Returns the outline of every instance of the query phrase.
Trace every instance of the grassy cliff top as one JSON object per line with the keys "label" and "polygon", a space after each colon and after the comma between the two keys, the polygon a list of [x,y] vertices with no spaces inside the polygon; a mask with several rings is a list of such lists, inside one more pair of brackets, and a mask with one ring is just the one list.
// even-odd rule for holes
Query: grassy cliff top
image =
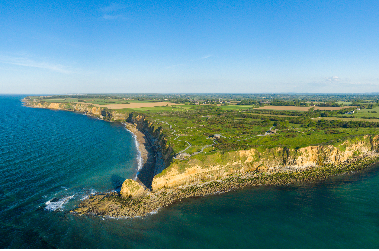
{"label": "grassy cliff top", "polygon": [[195,159],[210,154],[250,148],[265,149],[279,146],[294,149],[311,145],[329,144],[336,145],[347,139],[369,134],[378,134],[379,116],[378,95],[329,95],[321,94],[317,95],[267,94],[204,94],[103,94],[105,95],[95,94],[91,95],[30,96],[26,99],[37,102],[60,103],[83,103],[107,108],[112,110],[111,105],[124,105],[128,108],[118,108],[113,111],[126,114],[132,113],[143,115],[152,123],[156,129],[162,130],[168,143],[175,151],[177,159]]}

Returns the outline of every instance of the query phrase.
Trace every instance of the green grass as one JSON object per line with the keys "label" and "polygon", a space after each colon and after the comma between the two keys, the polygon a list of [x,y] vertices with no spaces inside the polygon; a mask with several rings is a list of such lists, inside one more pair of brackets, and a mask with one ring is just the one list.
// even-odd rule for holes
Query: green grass
{"label": "green grass", "polygon": [[96,98],[92,99],[80,99],[82,100],[86,103],[98,104],[99,105],[116,104],[125,104],[130,103],[126,100],[120,99],[100,98]]}
{"label": "green grass", "polygon": [[359,111],[355,111],[354,116],[355,117],[359,118],[366,117],[374,117],[379,119],[379,106],[377,107],[376,107],[372,109],[363,109]]}
{"label": "green grass", "polygon": [[352,102],[339,101],[335,102],[339,104],[339,105],[348,106],[352,104]]}
{"label": "green grass", "polygon": [[50,99],[43,99],[41,100],[49,103],[65,103],[78,102],[78,99],[77,98],[73,98],[59,99],[52,99],[48,98]]}
{"label": "green grass", "polygon": [[[155,129],[161,126],[165,138],[176,154],[189,147],[188,141],[191,145],[185,152],[191,154],[200,151],[204,146],[213,145],[202,153],[195,155],[190,158],[204,158],[217,152],[231,152],[236,150],[256,148],[262,150],[280,146],[295,149],[311,145],[329,144],[336,145],[346,139],[367,134],[377,134],[378,130],[374,124],[366,123],[373,128],[344,128],[340,123],[336,129],[336,123],[317,121],[322,120],[360,121],[379,122],[379,107],[361,110],[354,114],[358,118],[348,118],[336,117],[348,115],[330,111],[316,112],[258,110],[254,110],[255,105],[229,105],[225,106],[207,105],[188,105],[182,105],[117,109],[116,112],[127,114],[132,113],[144,115],[148,121],[153,122]],[[79,98],[87,102],[101,104],[113,104],[125,102],[136,103],[149,103],[153,100],[126,100],[114,98],[110,99],[104,98]],[[50,102],[62,102],[66,103],[77,101],[76,98],[57,99],[49,98]],[[272,129],[278,129],[276,134],[263,136],[274,124],[277,126]],[[327,117],[309,119],[313,116],[329,116]],[[361,117],[373,117],[377,119],[365,119]],[[217,134],[221,134],[221,138],[213,137]]]}
{"label": "green grass", "polygon": [[316,120],[323,120],[321,119],[328,120],[333,120],[350,121],[362,121],[375,122],[379,122],[379,117],[374,119],[367,119],[359,117],[357,118],[354,117],[350,118],[334,117],[321,117],[319,118],[313,118]]}
{"label": "green grass", "polygon": [[228,105],[224,106],[219,106],[220,109],[225,110],[246,110],[257,107],[258,106],[250,105]]}

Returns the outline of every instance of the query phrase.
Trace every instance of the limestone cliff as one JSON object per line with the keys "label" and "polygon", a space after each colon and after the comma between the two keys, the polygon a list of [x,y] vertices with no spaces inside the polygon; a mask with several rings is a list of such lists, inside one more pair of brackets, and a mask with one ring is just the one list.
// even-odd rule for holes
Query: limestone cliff
{"label": "limestone cliff", "polygon": [[161,163],[157,163],[157,166],[155,171],[155,175],[158,174],[170,164],[174,155],[173,149],[167,144],[167,140],[162,132],[162,128],[154,126],[154,124],[146,119],[143,115],[132,113],[131,112],[126,120],[127,122],[135,124],[137,129],[144,133],[150,143],[154,147],[154,151],[158,154]]}
{"label": "limestone cliff", "polygon": [[205,182],[224,179],[233,176],[240,176],[264,173],[268,174],[272,173],[304,170],[308,168],[315,168],[330,164],[336,166],[342,164],[347,164],[366,157],[377,155],[379,147],[379,136],[364,136],[364,137],[348,140],[336,146],[328,145],[310,146],[298,149],[291,149],[278,147],[261,151],[254,149],[230,152],[222,154],[218,153],[206,156],[201,159],[192,159],[186,162],[182,162],[177,161],[173,163],[159,175],[155,176],[152,183],[152,189],[157,190],[164,188],[172,188],[181,186],[201,184]]}
{"label": "limestone cliff", "polygon": [[145,188],[140,184],[136,181],[129,179],[128,179],[123,182],[120,192],[120,195],[124,198],[136,198],[144,196],[146,192]]}
{"label": "limestone cliff", "polygon": [[26,105],[37,108],[43,108],[59,110],[63,110],[79,112],[102,119],[108,121],[124,121],[130,115],[127,113],[122,113],[115,111],[107,109],[108,108],[97,107],[91,104],[83,103],[58,103],[40,102],[36,102],[26,101]]}

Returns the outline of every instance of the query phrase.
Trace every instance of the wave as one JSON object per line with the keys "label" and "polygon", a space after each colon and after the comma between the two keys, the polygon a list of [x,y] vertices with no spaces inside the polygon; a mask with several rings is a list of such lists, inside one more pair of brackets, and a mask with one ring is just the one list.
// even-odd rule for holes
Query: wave
{"label": "wave", "polygon": [[[130,132],[133,136],[137,151],[137,163],[138,163],[137,167],[137,171],[135,177],[132,179],[136,180],[138,176],[139,172],[142,168],[143,163],[142,158],[141,151],[140,153],[139,147],[139,143],[137,139],[137,136],[131,131],[127,128],[125,127],[126,130]],[[125,126],[127,125],[125,123],[121,123]]]}
{"label": "wave", "polygon": [[86,191],[86,194],[82,196],[83,197],[79,200],[84,200],[88,199],[91,195],[94,195],[98,193],[95,189],[91,188],[87,193]]}
{"label": "wave", "polygon": [[49,211],[62,211],[65,204],[76,195],[70,195],[72,196],[68,196],[61,199],[54,198],[50,200],[45,203],[45,209]]}

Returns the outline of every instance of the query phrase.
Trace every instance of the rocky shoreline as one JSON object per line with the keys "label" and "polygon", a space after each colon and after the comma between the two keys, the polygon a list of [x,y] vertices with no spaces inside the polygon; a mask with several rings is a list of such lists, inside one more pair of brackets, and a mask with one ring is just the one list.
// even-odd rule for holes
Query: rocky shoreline
{"label": "rocky shoreline", "polygon": [[309,168],[299,171],[283,172],[279,172],[271,174],[252,172],[241,175],[235,175],[222,180],[211,181],[202,183],[174,188],[163,188],[156,191],[152,191],[146,192],[144,196],[136,198],[124,198],[117,193],[113,193],[104,195],[95,195],[82,202],[72,213],[79,214],[86,214],[102,216],[107,216],[119,218],[128,217],[139,217],[147,215],[169,205],[187,198],[203,196],[222,193],[247,187],[266,185],[282,186],[304,182],[315,182],[323,180],[329,177],[358,171],[366,169],[379,161],[379,154],[373,155],[355,159],[346,163],[338,165],[327,165],[317,168]]}
{"label": "rocky shoreline", "polygon": [[[140,156],[141,154],[141,159],[138,168],[140,169],[147,161],[148,155],[147,146],[148,142],[145,139],[145,135],[135,127],[137,126],[131,123],[125,122],[123,123],[125,127],[125,128],[133,134],[137,142],[137,146]],[[136,177],[138,174],[138,169],[137,172]]]}
{"label": "rocky shoreline", "polygon": [[148,132],[144,133],[140,130],[137,129],[137,125],[132,123],[127,122],[123,122],[127,130],[128,130],[134,135],[137,142],[138,151],[141,156],[140,162],[134,178],[138,183],[146,189],[150,190],[152,181],[155,174],[156,166],[158,161],[159,155],[155,146],[151,139],[151,135],[148,135]]}

